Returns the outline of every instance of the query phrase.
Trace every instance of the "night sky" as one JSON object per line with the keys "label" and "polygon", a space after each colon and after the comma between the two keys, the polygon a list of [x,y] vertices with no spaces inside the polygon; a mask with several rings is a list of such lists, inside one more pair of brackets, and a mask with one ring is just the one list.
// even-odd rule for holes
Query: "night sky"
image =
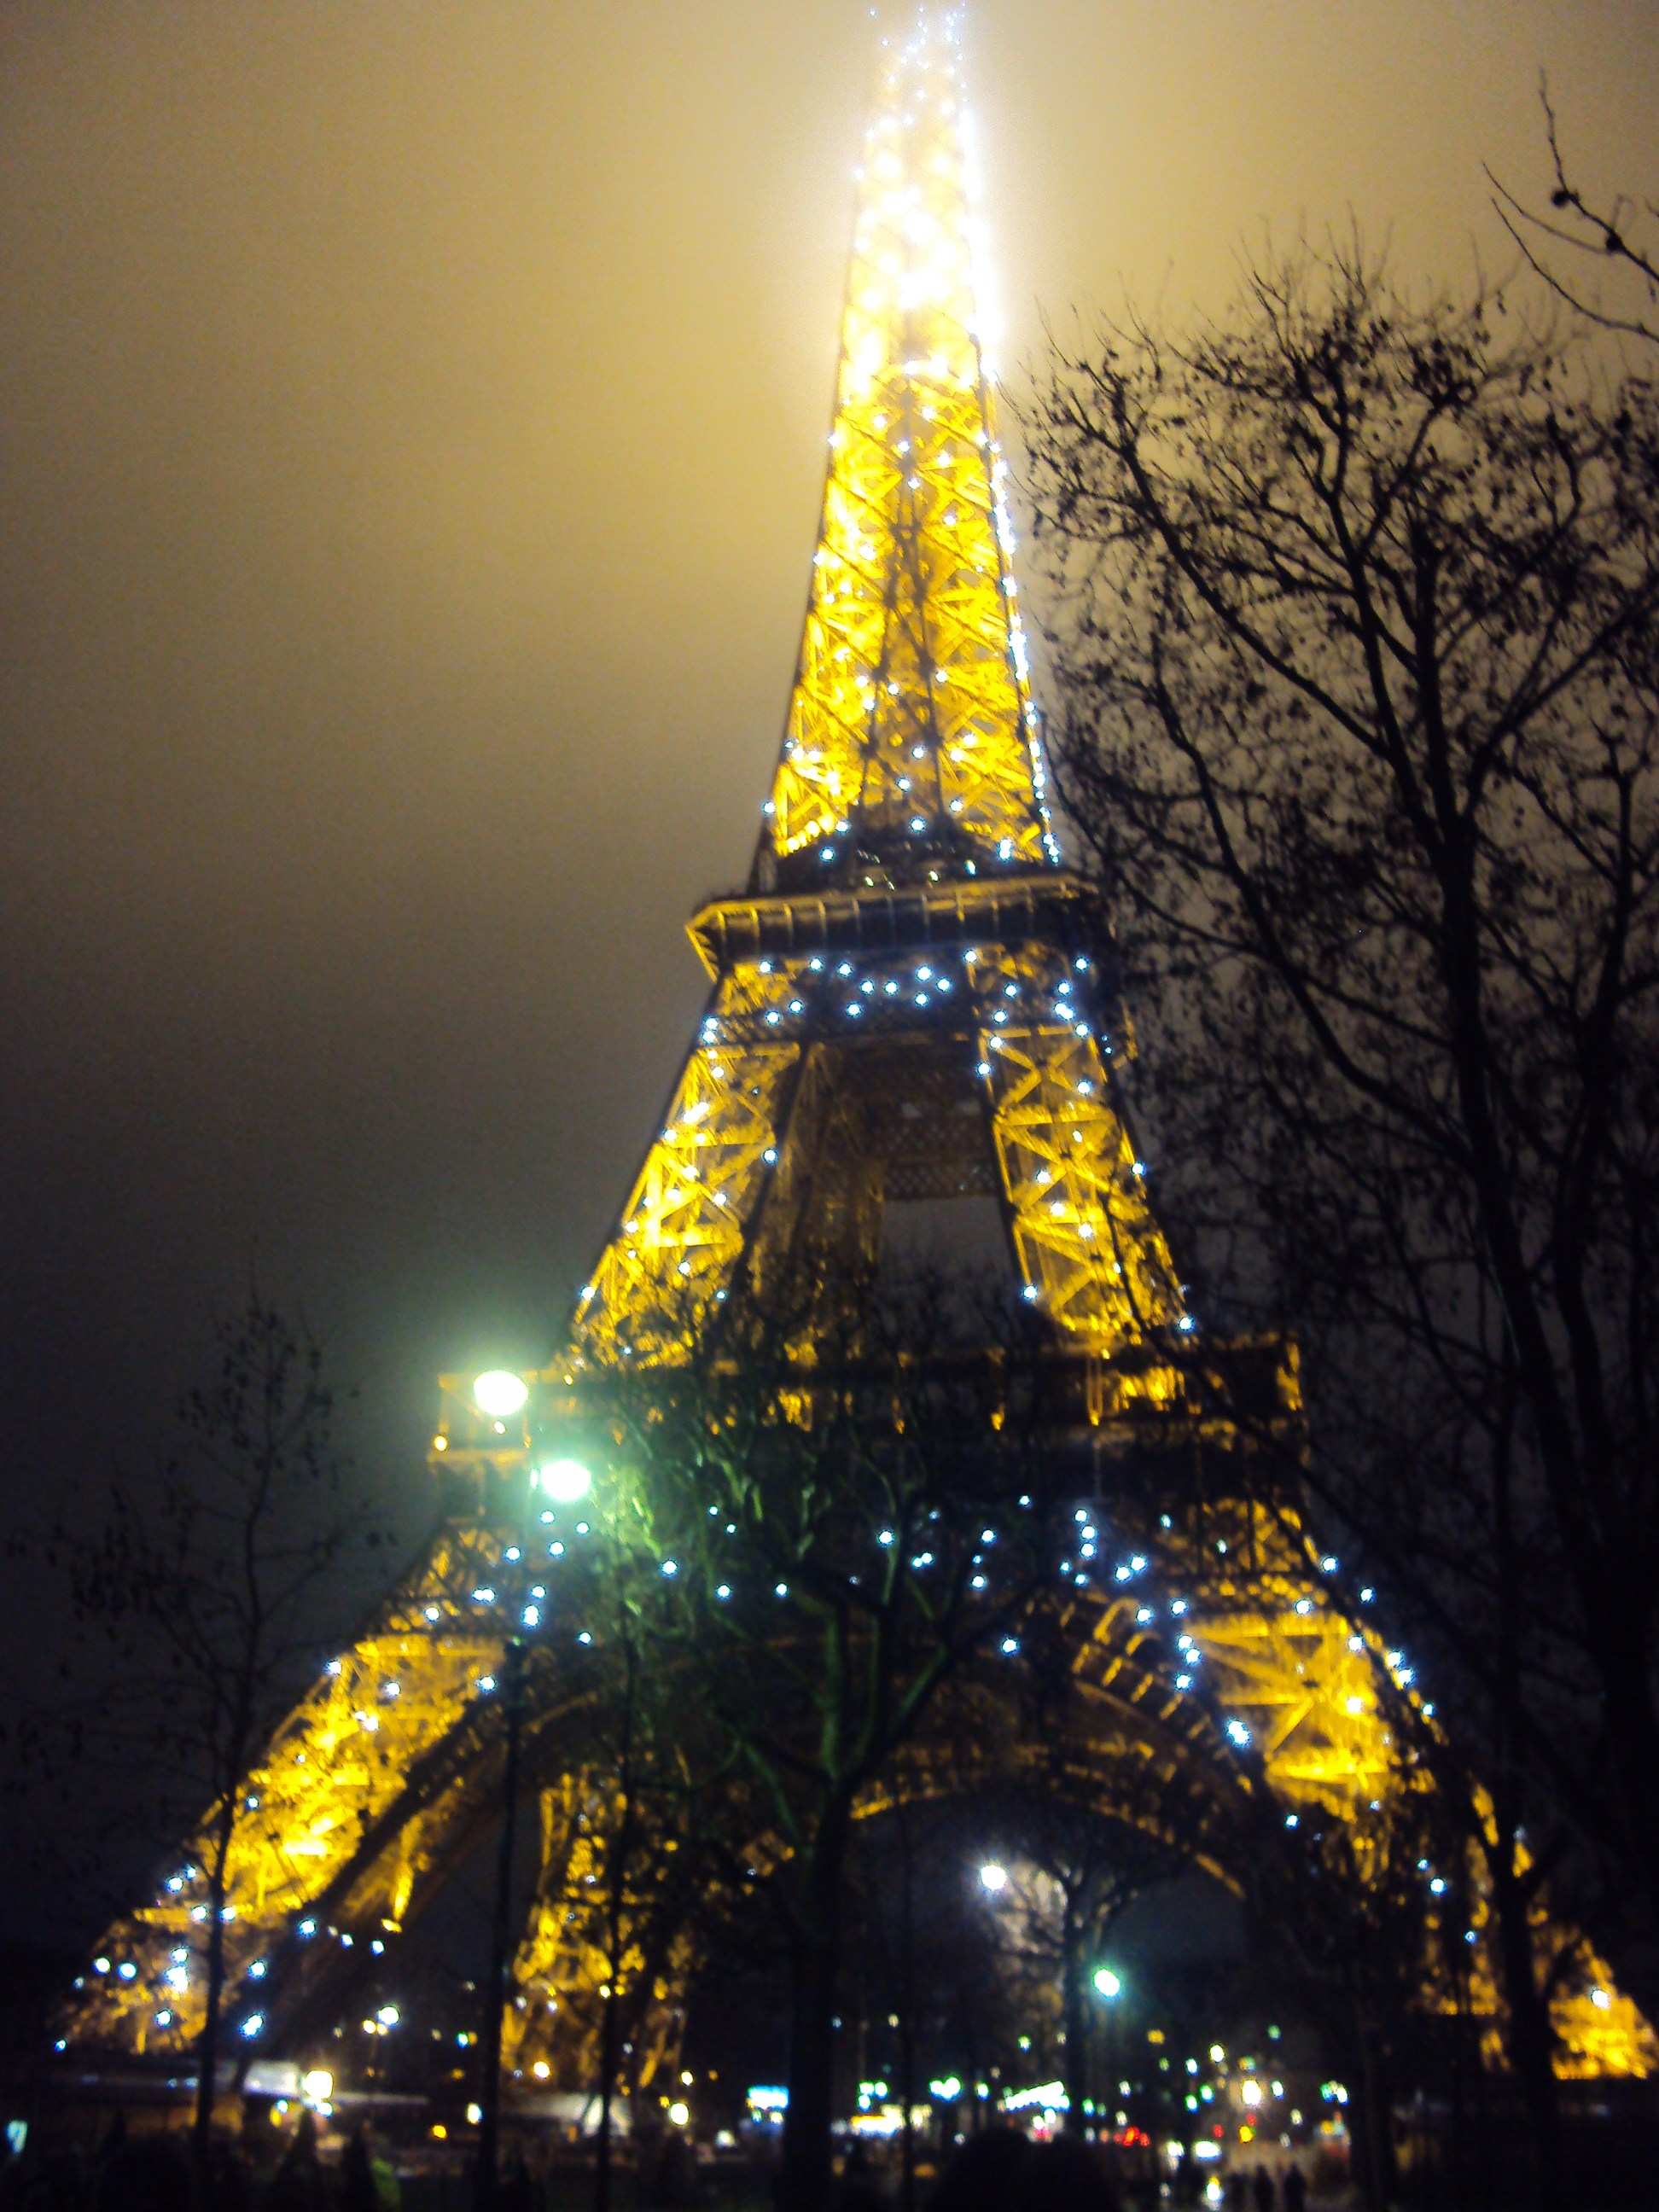
{"label": "night sky", "polygon": [[[112,1464],[144,1465],[163,1414],[250,1281],[311,1317],[341,1379],[359,1383],[359,1481],[413,1536],[427,1510],[423,1454],[440,1367],[541,1361],[623,1196],[702,1003],[684,916],[744,872],[779,738],[808,580],[873,25],[854,0],[623,0],[603,8],[500,0],[104,5],[17,0],[0,13],[1,837],[5,1480],[13,1499],[95,1497]],[[1548,185],[1536,88],[1546,68],[1570,157],[1586,190],[1645,189],[1659,76],[1650,9],[1639,4],[976,0],[965,35],[1010,387],[1040,338],[1039,310],[1223,307],[1250,244],[1358,222],[1406,275],[1460,283],[1513,266],[1480,164],[1541,202]],[[39,1602],[9,1609],[10,1644],[46,1649],[57,1625]]]}

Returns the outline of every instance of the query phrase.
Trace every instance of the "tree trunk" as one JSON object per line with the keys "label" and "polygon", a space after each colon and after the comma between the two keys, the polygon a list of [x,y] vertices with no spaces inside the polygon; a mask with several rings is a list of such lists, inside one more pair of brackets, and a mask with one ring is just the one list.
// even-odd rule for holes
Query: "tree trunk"
{"label": "tree trunk", "polygon": [[901,1847],[902,1884],[900,1936],[902,1991],[899,2081],[902,2111],[900,2212],[915,2212],[915,2161],[913,2112],[916,2100],[915,2009],[916,2002],[914,1911],[914,1868],[907,1807],[901,1799],[896,1809]]}
{"label": "tree trunk", "polygon": [[[1645,1871],[1650,1929],[1659,1930],[1659,1852],[1652,1845],[1659,1833],[1659,1719],[1651,1687],[1651,1656],[1633,1618],[1619,1620],[1607,1635],[1615,1648],[1604,1655],[1605,1716],[1614,1756],[1610,1762],[1616,1802],[1622,1808],[1623,1833],[1617,1838],[1624,1864],[1636,1863]],[[1650,1942],[1635,1946],[1626,1986],[1651,2019],[1659,2016],[1659,1973],[1653,1967],[1654,1945]]]}
{"label": "tree trunk", "polygon": [[1085,1990],[1087,1962],[1082,1954],[1082,1932],[1079,1926],[1070,1887],[1065,1889],[1061,1936],[1061,1990],[1065,2058],[1063,2072],[1066,2099],[1065,2128],[1069,2133],[1082,2134],[1085,2127],[1084,2102],[1090,2094],[1087,2055],[1089,2021]]}
{"label": "tree trunk", "polygon": [[207,1983],[203,2024],[198,2045],[198,2077],[191,2152],[198,2176],[204,2179],[207,2173],[216,2095],[224,1979],[224,1911],[229,1850],[235,1823],[236,1808],[234,1791],[227,1796],[215,1843],[214,1862],[210,1871],[208,1907]]}
{"label": "tree trunk", "polygon": [[1491,1883],[1500,1969],[1509,2010],[1508,2051],[1520,2086],[1534,2155],[1528,2184],[1533,2203],[1543,2212],[1560,2203],[1560,2134],[1547,2004],[1538,1985],[1529,1913],[1530,1893],[1517,1863],[1518,1838],[1524,1805],[1518,1749],[1522,1717],[1520,1693],[1524,1591],[1514,1531],[1510,1426],[1508,1403],[1495,1453],[1493,1489],[1495,1552],[1500,1579],[1499,1658],[1500,1675],[1495,1767],[1491,1784],[1492,1833],[1489,1841],[1479,1827]]}
{"label": "tree trunk", "polygon": [[601,2017],[599,2115],[595,2143],[595,2212],[609,2212],[611,2203],[614,2084],[619,2064],[618,2008],[616,1955],[613,1947]]}
{"label": "tree trunk", "polygon": [[1356,2002],[1354,2024],[1359,2078],[1358,2100],[1349,2107],[1351,2131],[1357,2121],[1358,2180],[1368,2212],[1386,2212],[1389,2198],[1389,2179],[1392,2163],[1389,2100],[1382,2077],[1375,2037],[1364,2016],[1363,2005]]}
{"label": "tree trunk", "polygon": [[1525,1884],[1516,1877],[1511,1844],[1502,1836],[1490,1857],[1499,1955],[1510,2018],[1509,2051],[1520,2087],[1532,2153],[1532,2171],[1527,2188],[1539,2212],[1547,2212],[1564,2202],[1559,2098],[1553,2062],[1553,2039],[1547,1999],[1539,1987]]}
{"label": "tree trunk", "polygon": [[[612,2193],[614,2093],[620,2057],[621,1979],[623,1968],[623,1919],[635,1808],[633,1784],[634,1735],[637,1709],[638,1656],[632,1637],[624,1633],[624,1692],[617,1773],[620,1803],[617,1826],[606,1855],[606,1980],[601,2024],[600,2107],[595,2161],[595,2212],[610,2212]],[[637,2173],[639,2101],[637,2095],[630,2097],[630,2116]]]}
{"label": "tree trunk", "polygon": [[1441,2137],[1438,2146],[1441,2171],[1451,2176],[1453,2212],[1464,2212],[1470,2130],[1467,2109],[1468,2045],[1473,2031],[1470,2014],[1468,1974],[1461,1956],[1455,1962],[1452,1971],[1455,2007],[1448,2134]]}
{"label": "tree trunk", "polygon": [[842,1881],[850,1820],[845,1808],[837,1807],[824,1817],[811,1850],[801,1922],[793,1946],[790,2062],[779,2202],[783,2212],[827,2212],[833,2174],[830,2130],[833,2111],[835,2040],[833,2026],[839,1956]]}
{"label": "tree trunk", "polygon": [[520,1639],[509,1639],[505,1656],[505,1742],[502,1784],[502,1818],[492,1914],[490,1954],[485,1985],[480,2094],[483,2116],[478,2136],[474,2201],[478,2212],[492,2212],[499,2191],[499,2147],[503,2020],[508,1993],[514,1920],[512,1892],[517,1826],[524,1684],[524,1653]]}

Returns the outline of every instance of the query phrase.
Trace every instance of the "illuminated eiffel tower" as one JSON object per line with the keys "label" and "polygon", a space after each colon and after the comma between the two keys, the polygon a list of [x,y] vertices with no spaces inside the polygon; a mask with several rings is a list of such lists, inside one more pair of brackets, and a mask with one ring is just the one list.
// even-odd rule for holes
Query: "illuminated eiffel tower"
{"label": "illuminated eiffel tower", "polygon": [[[854,1274],[871,1261],[889,1201],[979,1197],[999,1207],[1015,1277],[1049,1335],[1056,1407],[1106,1455],[1152,1435],[1237,1449],[1246,1398],[1261,1422],[1293,1431],[1298,1410],[1293,1352],[1282,1344],[1206,1346],[1152,1211],[1121,1094],[1129,1033],[1114,999],[1111,948],[1090,884],[1062,866],[1050,819],[1012,557],[1006,483],[975,319],[958,52],[948,17],[887,49],[866,146],[821,525],[787,723],[747,885],[690,921],[711,995],[659,1127],[577,1305],[567,1352],[504,1398],[447,1377],[433,1465],[474,1497],[295,1711],[252,1774],[230,1867],[230,2018],[258,2023],[258,2048],[307,2058],[368,1959],[394,1946],[483,1831],[499,1802],[502,1619],[488,1577],[499,1543],[476,1501],[511,1481],[586,1375],[681,1363],[788,1280],[805,1252]],[[1078,1577],[1075,1670],[1116,1736],[1166,1763],[1227,1768],[1248,1744],[1260,1782],[1292,1828],[1310,1808],[1355,1824],[1394,1787],[1388,1698],[1416,1700],[1404,1661],[1328,1604],[1312,1552],[1279,1534],[1247,1580],[1241,1558],[1210,1559],[1170,1662],[1133,1578]],[[203,2002],[187,1954],[204,1911],[190,1856],[136,1920],[108,1934],[70,2010],[68,2039],[184,2052]],[[1578,2071],[1646,2071],[1652,2039],[1603,1973],[1600,2002],[1562,2000],[1557,2020]],[[569,1777],[541,1766],[548,1893],[580,1877],[583,1844]],[[555,1988],[561,1971],[557,1915],[543,1910],[519,1958],[520,1985]]]}

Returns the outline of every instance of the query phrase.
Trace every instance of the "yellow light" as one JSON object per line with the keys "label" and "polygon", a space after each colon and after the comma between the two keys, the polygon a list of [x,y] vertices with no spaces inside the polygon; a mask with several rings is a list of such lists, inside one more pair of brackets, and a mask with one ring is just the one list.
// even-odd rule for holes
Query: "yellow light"
{"label": "yellow light", "polygon": [[448,1450],[448,1437],[440,1431],[433,1438],[432,1449],[440,1453]]}
{"label": "yellow light", "polygon": [[331,2070],[319,2069],[308,2071],[301,2077],[301,2087],[305,2097],[313,2104],[325,2103],[331,2098],[334,2083]]}
{"label": "yellow light", "polygon": [[506,1419],[520,1412],[527,1401],[529,1389],[522,1376],[507,1370],[488,1370],[476,1377],[472,1393],[475,1404],[483,1413],[492,1418]]}
{"label": "yellow light", "polygon": [[676,2101],[668,2107],[668,2117],[672,2124],[678,2127],[684,2127],[689,2123],[690,2112],[688,2106],[684,2101]]}
{"label": "yellow light", "polygon": [[531,2069],[534,2077],[539,2081],[545,2081],[550,2077],[550,2070],[548,2062],[538,2059],[533,2063]]}
{"label": "yellow light", "polygon": [[556,1503],[574,1504],[587,1494],[592,1486],[592,1473],[582,1462],[568,1457],[556,1459],[544,1464],[538,1472],[537,1479],[542,1490]]}
{"label": "yellow light", "polygon": [[434,2139],[440,2142],[447,2141],[448,2131],[444,2123],[434,2123],[429,2132]]}

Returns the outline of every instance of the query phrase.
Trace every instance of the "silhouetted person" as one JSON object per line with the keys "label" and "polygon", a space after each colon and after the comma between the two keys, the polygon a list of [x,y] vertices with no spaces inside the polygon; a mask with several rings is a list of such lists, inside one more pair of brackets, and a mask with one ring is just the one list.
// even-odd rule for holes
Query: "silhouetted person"
{"label": "silhouetted person", "polygon": [[346,2145],[340,2168],[343,2212],[380,2212],[380,2201],[371,2158],[367,2125],[361,2123],[354,2130]]}
{"label": "silhouetted person", "polygon": [[1273,2178],[1264,2163],[1256,2166],[1252,2185],[1255,2212],[1278,2212],[1278,2191]]}
{"label": "silhouetted person", "polygon": [[[1227,2185],[1227,2192],[1230,2212],[1246,2212],[1249,2191],[1248,2177],[1241,2166],[1230,2174]],[[1189,2159],[1183,2163],[1189,2165],[1193,2162]]]}
{"label": "silhouetted person", "polygon": [[686,2136],[678,2130],[671,2130],[662,2139],[655,2163],[655,2190],[658,2201],[665,2207],[678,2207],[690,2202],[696,2185],[695,2155]]}
{"label": "silhouetted person", "polygon": [[1280,2188],[1284,2212],[1305,2212],[1307,2202],[1307,2182],[1299,2166],[1287,2164],[1282,2176]]}
{"label": "silhouetted person", "polygon": [[318,2156],[316,2117],[308,2110],[302,2114],[294,2138],[277,2168],[266,2199],[266,2212],[327,2212],[331,2197]]}
{"label": "silhouetted person", "polygon": [[498,2196],[499,2212],[536,2212],[537,2191],[527,2168],[522,2149],[514,2150],[509,2169],[501,2185]]}

